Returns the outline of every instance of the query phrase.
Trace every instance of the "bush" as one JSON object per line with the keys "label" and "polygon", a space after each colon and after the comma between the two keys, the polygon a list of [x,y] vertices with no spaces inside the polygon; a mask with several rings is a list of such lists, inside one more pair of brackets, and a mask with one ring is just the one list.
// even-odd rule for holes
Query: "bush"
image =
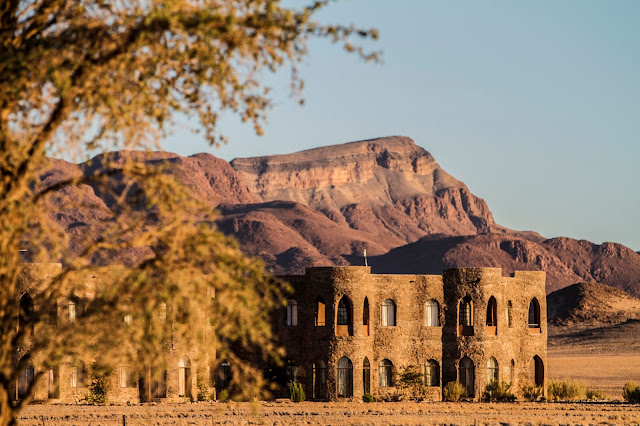
{"label": "bush", "polygon": [[572,401],[581,399],[585,394],[585,385],[581,383],[572,381],[554,381],[549,383],[548,388],[548,399],[555,401]]}
{"label": "bush", "polygon": [[586,399],[590,401],[598,401],[603,400],[605,399],[602,391],[593,389],[587,389],[586,392]]}
{"label": "bush", "polygon": [[543,388],[539,386],[532,384],[524,384],[521,389],[522,389],[523,397],[528,401],[537,401],[543,394]]}
{"label": "bush", "polygon": [[374,396],[369,393],[365,393],[363,396],[363,400],[365,403],[369,403],[374,402]]}
{"label": "bush", "polygon": [[209,390],[202,379],[198,378],[197,381],[197,393],[196,397],[197,401],[208,401],[210,398]]}
{"label": "bush", "polygon": [[222,389],[218,396],[220,402],[227,402],[229,398],[229,394],[227,390],[226,389]]}
{"label": "bush", "polygon": [[464,387],[459,383],[455,381],[447,383],[444,389],[443,394],[444,399],[448,401],[455,402],[459,401],[462,398],[466,397],[466,392]]}
{"label": "bush", "polygon": [[623,388],[623,397],[626,402],[636,403],[640,403],[640,387],[633,382],[626,382]]}
{"label": "bush", "polygon": [[395,374],[395,383],[397,388],[403,399],[419,401],[423,400],[426,395],[427,387],[424,382],[423,374],[413,365],[410,365],[402,368],[400,372]]}
{"label": "bush", "polygon": [[303,387],[301,383],[291,382],[289,384],[290,399],[294,402],[301,402],[305,401],[306,398],[305,393]]}
{"label": "bush", "polygon": [[85,399],[89,404],[106,403],[106,397],[109,387],[109,376],[111,375],[112,369],[97,363],[92,363],[89,372],[89,383],[87,387],[89,392]]}
{"label": "bush", "polygon": [[516,397],[513,393],[510,392],[511,384],[506,382],[491,381],[486,387],[483,396],[483,400],[487,401],[510,402],[515,401]]}

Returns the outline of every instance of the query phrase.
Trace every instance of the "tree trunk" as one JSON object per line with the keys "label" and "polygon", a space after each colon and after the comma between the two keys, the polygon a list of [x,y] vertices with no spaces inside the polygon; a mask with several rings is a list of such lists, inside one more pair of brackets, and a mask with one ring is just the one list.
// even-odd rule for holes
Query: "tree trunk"
{"label": "tree trunk", "polygon": [[0,426],[15,425],[16,423],[14,409],[11,402],[12,398],[9,392],[10,387],[8,383],[0,383]]}

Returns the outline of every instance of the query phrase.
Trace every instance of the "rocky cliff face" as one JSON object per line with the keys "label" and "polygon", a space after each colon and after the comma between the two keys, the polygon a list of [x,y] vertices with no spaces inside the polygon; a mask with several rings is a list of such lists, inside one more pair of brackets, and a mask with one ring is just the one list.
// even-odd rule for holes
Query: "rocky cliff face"
{"label": "rocky cliff face", "polygon": [[[429,153],[404,137],[391,137],[320,148],[287,155],[238,159],[228,163],[205,153],[184,157],[169,153],[119,152],[120,161],[134,157],[149,164],[162,164],[197,197],[219,211],[217,222],[222,231],[237,238],[246,252],[263,258],[269,271],[277,273],[302,273],[307,266],[363,264],[362,252],[366,248],[374,273],[439,273],[448,267],[501,267],[507,273],[516,270],[547,270],[547,290],[552,291],[583,280],[602,282],[640,296],[640,254],[618,244],[608,243],[600,245],[568,238],[545,239],[536,233],[513,231],[495,224],[486,202],[470,193],[465,185],[444,171]],[[49,202],[50,217],[69,235],[73,252],[79,252],[87,240],[99,237],[103,223],[111,217],[112,202],[110,193],[97,185],[83,185],[59,190]],[[39,179],[45,187],[78,174],[90,174],[104,167],[102,155],[86,163],[74,164],[52,159]],[[141,253],[122,253],[114,261],[126,262],[146,255]],[[123,185],[116,175],[107,184],[116,190]],[[66,207],[67,200],[82,200],[81,205]]]}

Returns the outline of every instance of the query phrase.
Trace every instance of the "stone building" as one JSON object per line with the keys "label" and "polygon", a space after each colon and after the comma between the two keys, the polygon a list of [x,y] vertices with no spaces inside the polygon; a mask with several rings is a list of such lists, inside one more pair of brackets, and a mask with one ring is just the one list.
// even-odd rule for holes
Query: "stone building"
{"label": "stone building", "polygon": [[449,382],[458,381],[465,387],[468,395],[478,400],[489,381],[498,380],[512,383],[512,391],[518,394],[523,383],[531,383],[546,388],[545,370],[547,347],[545,272],[516,271],[511,277],[503,277],[501,268],[448,269],[441,275],[394,275],[370,274],[370,267],[308,267],[303,275],[281,276],[291,284],[294,291],[283,314],[278,321],[278,332],[287,353],[287,373],[290,379],[302,383],[309,398],[319,399],[360,398],[367,392],[378,398],[392,398],[396,393],[394,372],[409,365],[420,368],[429,387],[428,400],[442,400],[442,388]]}
{"label": "stone building", "polygon": [[[478,399],[489,381],[496,379],[512,383],[516,395],[524,382],[546,387],[545,367],[547,343],[545,273],[516,271],[511,277],[503,277],[500,268],[448,269],[441,275],[394,275],[370,274],[370,267],[308,267],[303,275],[280,276],[292,285],[294,291],[284,312],[274,315],[274,328],[287,352],[284,380],[293,380],[303,384],[308,399],[333,400],[344,398],[360,398],[368,392],[378,398],[393,398],[397,393],[394,373],[409,365],[418,367],[424,374],[430,400],[441,400],[444,384],[458,380],[473,398]],[[116,365],[110,378],[108,402],[123,403],[145,401],[177,402],[196,399],[199,382],[211,394],[226,388],[231,380],[230,364],[212,354],[199,357],[198,348],[188,347],[173,340],[154,367]],[[87,394],[88,368],[93,360],[69,358],[52,367],[36,356],[33,363],[23,371],[14,388],[16,398],[22,398],[36,371],[46,371],[35,387],[35,400],[62,403],[80,402]],[[24,316],[41,311],[29,294],[34,286],[45,285],[47,278],[59,272],[61,264],[24,264],[17,288],[21,324]],[[82,293],[67,297],[61,296],[54,311],[40,314],[40,320],[34,327],[45,327],[49,333],[82,315]],[[161,306],[155,317],[157,321],[166,321],[168,305]],[[100,277],[87,277],[84,287],[89,292]],[[28,348],[19,348],[15,358],[17,362]],[[197,365],[196,359],[205,360],[203,365]]]}

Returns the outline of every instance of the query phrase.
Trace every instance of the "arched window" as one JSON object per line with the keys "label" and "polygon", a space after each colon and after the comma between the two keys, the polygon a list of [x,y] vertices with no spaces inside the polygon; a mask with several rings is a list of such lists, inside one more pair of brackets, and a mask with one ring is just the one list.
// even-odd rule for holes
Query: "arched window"
{"label": "arched window", "polygon": [[157,313],[157,317],[160,322],[166,322],[167,316],[167,303],[163,301],[162,301],[158,304]]}
{"label": "arched window", "polygon": [[71,367],[70,388],[79,388],[84,387],[85,366],[84,362],[80,360],[76,360]]}
{"label": "arched window", "polygon": [[68,312],[68,318],[69,322],[72,322],[83,315],[83,307],[80,299],[76,297],[73,297],[69,299],[67,308]]}
{"label": "arched window", "polygon": [[459,326],[473,326],[472,305],[471,300],[472,299],[468,296],[460,300],[459,305]]}
{"label": "arched window", "polygon": [[529,305],[528,320],[528,328],[540,328],[540,307],[539,303],[535,297],[531,301]]}
{"label": "arched window", "polygon": [[440,386],[440,370],[438,362],[433,359],[427,361],[425,368],[425,384],[428,386]]}
{"label": "arched window", "polygon": [[515,377],[515,362],[512,358],[510,365],[509,378],[510,383],[513,385],[515,382],[514,383]]}
{"label": "arched window", "polygon": [[535,385],[540,387],[544,386],[544,365],[542,359],[536,354],[530,362],[529,373],[529,378],[531,382],[535,383]]}
{"label": "arched window", "polygon": [[298,303],[294,300],[288,300],[286,310],[286,326],[298,326]]}
{"label": "arched window", "polygon": [[487,365],[487,383],[496,382],[499,380],[499,370],[498,363],[495,357],[492,357],[488,360]]}
{"label": "arched window", "polygon": [[506,314],[507,324],[507,325],[510,329],[513,325],[512,313],[513,309],[512,301],[509,300],[507,304]]}
{"label": "arched window", "polygon": [[495,297],[491,296],[488,303],[487,308],[486,321],[486,325],[490,327],[494,327],[497,326],[497,303]]}
{"label": "arched window", "polygon": [[392,299],[386,299],[382,302],[381,311],[381,326],[396,326],[396,305]]}
{"label": "arched window", "polygon": [[220,390],[228,388],[232,379],[232,375],[230,365],[230,363],[225,360],[218,366],[217,373],[217,378],[216,387]]}
{"label": "arched window", "polygon": [[314,399],[322,399],[326,398],[326,365],[324,361],[320,360],[316,360],[312,365],[313,385],[313,390],[312,394]]}
{"label": "arched window", "polygon": [[474,376],[475,378],[474,365],[473,361],[470,358],[465,356],[466,357],[462,358],[459,364],[458,380],[461,385],[465,388],[466,393],[469,398],[474,396],[475,383]]}
{"label": "arched window", "polygon": [[48,374],[48,399],[59,399],[60,397],[59,375],[59,371],[58,367],[50,367]]}
{"label": "arched window", "polygon": [[363,394],[370,394],[370,363],[367,357],[365,357],[363,361]]}
{"label": "arched window", "polygon": [[338,362],[337,373],[337,397],[343,397],[347,398],[353,396],[353,368],[351,360],[346,356],[341,358]]}
{"label": "arched window", "polygon": [[190,360],[187,356],[183,356],[179,361],[178,366],[178,396],[180,397],[191,398],[191,391],[192,383],[191,376],[191,364]]}
{"label": "arched window", "polygon": [[383,359],[379,364],[379,387],[389,387],[393,386],[393,365],[391,361],[387,359]]}
{"label": "arched window", "polygon": [[353,333],[351,308],[351,304],[347,296],[343,296],[339,301],[336,316],[336,336],[345,336],[352,335]]}
{"label": "arched window", "polygon": [[20,298],[19,307],[19,328],[23,329],[28,335],[32,335],[34,330],[33,318],[32,317],[34,308],[32,299],[27,292]]}
{"label": "arched window", "polygon": [[316,300],[315,305],[315,314],[314,312],[315,320],[315,326],[324,326],[326,325],[325,314],[325,305],[324,300],[320,297],[319,296]]}
{"label": "arched window", "polygon": [[365,336],[370,336],[369,319],[370,315],[368,298],[366,296],[364,300],[363,311],[363,335]]}
{"label": "arched window", "polygon": [[428,327],[436,327],[440,325],[439,320],[439,305],[437,301],[433,299],[426,302],[425,309],[425,325]]}
{"label": "arched window", "polygon": [[32,364],[28,364],[25,368],[21,373],[19,377],[17,382],[16,395],[18,399],[24,398],[28,393],[30,388],[34,382],[35,372],[34,368]]}

